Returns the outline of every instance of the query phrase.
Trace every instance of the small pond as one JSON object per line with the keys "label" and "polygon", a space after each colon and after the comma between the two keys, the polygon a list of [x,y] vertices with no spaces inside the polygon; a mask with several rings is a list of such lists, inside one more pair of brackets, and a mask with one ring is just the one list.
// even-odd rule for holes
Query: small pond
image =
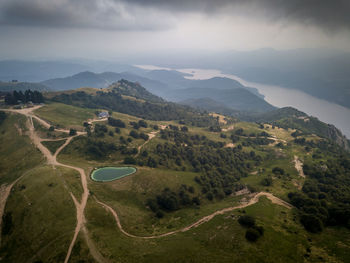
{"label": "small pond", "polygon": [[91,173],[91,176],[92,180],[99,182],[108,182],[122,178],[132,174],[136,172],[136,168],[132,167],[102,167],[104,168],[99,168],[95,170]]}

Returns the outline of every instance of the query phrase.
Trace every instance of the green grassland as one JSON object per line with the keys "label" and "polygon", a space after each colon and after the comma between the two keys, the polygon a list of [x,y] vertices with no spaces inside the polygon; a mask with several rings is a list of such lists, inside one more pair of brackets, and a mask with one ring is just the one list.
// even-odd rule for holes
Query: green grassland
{"label": "green grassland", "polygon": [[68,134],[63,132],[60,132],[56,130],[52,131],[49,131],[49,129],[43,126],[39,121],[34,118],[33,117],[33,122],[35,130],[39,137],[45,139],[49,139],[64,138],[68,136]]}
{"label": "green grassland", "polygon": [[77,107],[63,104],[59,103],[51,103],[34,111],[37,115],[41,118],[47,121],[56,127],[74,128],[79,130],[83,130],[83,122],[95,117],[94,113],[96,110]]}
{"label": "green grassland", "polygon": [[63,145],[66,141],[65,139],[61,139],[63,140],[53,141],[43,141],[41,142],[45,147],[49,149],[52,154],[54,154],[57,150],[57,149]]}
{"label": "green grassland", "polygon": [[[263,196],[259,202],[251,206],[214,217],[212,220],[188,231],[161,238],[151,239],[130,238],[121,233],[112,214],[96,202],[95,198],[109,205],[117,212],[124,230],[138,236],[157,235],[185,227],[218,210],[237,205],[243,196],[228,195],[224,198],[210,201],[203,197],[200,206],[191,205],[172,212],[165,212],[163,218],[157,218],[150,208],[146,206],[147,200],[154,197],[167,187],[175,191],[185,184],[194,188],[194,193],[189,194],[191,198],[201,194],[201,186],[194,180],[201,172],[194,172],[190,164],[183,164],[184,171],[170,163],[168,167],[164,166],[153,168],[133,164],[137,169],[136,173],[118,180],[106,183],[96,182],[88,178],[88,186],[90,194],[85,212],[87,228],[91,239],[100,253],[110,262],[348,262],[350,258],[350,231],[345,228],[328,227],[321,233],[315,235],[305,231],[299,220],[297,208],[289,209],[273,204]],[[64,260],[75,226],[75,209],[69,191],[79,200],[83,191],[78,172],[68,168],[44,166],[42,154],[31,144],[29,138],[25,135],[25,117],[9,113],[8,117],[0,127],[0,141],[5,147],[0,147],[0,183],[8,183],[25,174],[12,191],[7,203],[5,213],[12,213],[13,223],[12,232],[2,236],[2,245],[0,249],[0,258],[8,262],[34,262],[38,260],[45,262],[60,262]],[[221,125],[223,129],[233,125],[235,129],[223,132],[211,132],[207,127],[203,128],[189,126],[189,133],[203,135],[214,142],[232,143],[231,135],[241,127],[245,132],[234,145],[242,145],[242,151],[248,153],[253,151],[264,160],[258,165],[250,161],[251,166],[246,177],[242,177],[239,182],[257,191],[267,191],[287,201],[289,192],[296,191],[306,179],[300,177],[294,166],[294,154],[305,162],[312,161],[317,149],[306,151],[304,146],[296,144],[291,134],[295,130],[276,128],[266,125],[262,128],[256,123],[236,122],[232,124]],[[85,153],[87,136],[76,137],[58,156],[59,162],[83,168],[89,178],[92,168],[106,166],[120,166],[128,155],[116,150],[101,158],[96,158]],[[49,103],[34,113],[56,126],[61,127],[83,129],[83,122],[95,117],[94,110],[81,108],[58,103]],[[106,122],[97,122],[92,125],[103,124],[109,130],[101,137],[89,137],[94,140],[106,143],[118,144],[121,136],[127,139],[133,128],[128,122],[141,120],[130,115],[113,112],[112,117],[124,121],[127,126],[116,133],[114,128]],[[238,217],[245,214],[255,216],[258,225],[265,227],[264,235],[255,243],[248,242],[245,237],[246,229],[237,222]],[[73,249],[70,262],[95,262],[87,246],[85,238],[81,232]],[[249,143],[249,135],[253,133],[258,134],[264,131],[272,135],[284,145],[244,145]],[[167,140],[162,139],[159,132],[156,137],[145,144],[141,150],[149,152],[149,156],[153,157],[152,149]],[[149,127],[136,130],[146,133],[154,132],[153,125],[172,125],[183,126],[173,121],[147,121]],[[52,153],[64,143],[65,139],[58,141],[42,142]],[[131,142],[127,143],[127,148],[137,148],[144,144],[145,140],[132,138]],[[43,128],[36,124],[36,129],[42,136],[51,138]],[[284,170],[284,175],[275,175],[272,171],[277,166]],[[272,177],[272,184],[268,186],[262,185],[262,179]],[[320,140],[316,136],[309,135],[306,140]],[[325,159],[325,152],[320,152],[319,160]]]}
{"label": "green grassland", "polygon": [[26,118],[17,114],[7,114],[7,117],[0,127],[0,184],[13,182],[24,173],[39,164],[42,163],[44,159],[40,152],[32,145],[30,140],[26,133],[27,129],[26,124]]}
{"label": "green grassland", "polygon": [[64,258],[74,231],[75,223],[75,208],[72,200],[59,175],[62,171],[48,166],[42,166],[28,171],[24,177],[14,187],[6,205],[5,213],[11,213],[12,217],[12,226],[7,234],[2,237],[1,257],[7,262],[19,262],[42,260],[45,262],[62,262]]}
{"label": "green grassland", "polygon": [[[294,211],[273,204],[265,198],[261,198],[260,202],[241,211],[237,210],[216,217],[212,220],[189,231],[162,238],[146,240],[126,237],[119,231],[111,214],[91,201],[87,209],[88,227],[93,239],[100,248],[103,255],[112,261],[127,262],[256,262],[345,262],[348,257],[348,251],[346,247],[336,246],[340,250],[336,257],[323,243],[318,242],[318,236],[309,234],[299,225],[295,223],[296,215]],[[239,225],[237,219],[243,213],[256,217],[258,224],[264,227],[264,235],[255,243],[250,243],[244,238],[245,228]],[[340,232],[336,232],[336,236],[325,235],[331,239],[330,243],[338,238]],[[105,231],[106,227],[110,231]],[[308,247],[311,252],[307,252]]]}

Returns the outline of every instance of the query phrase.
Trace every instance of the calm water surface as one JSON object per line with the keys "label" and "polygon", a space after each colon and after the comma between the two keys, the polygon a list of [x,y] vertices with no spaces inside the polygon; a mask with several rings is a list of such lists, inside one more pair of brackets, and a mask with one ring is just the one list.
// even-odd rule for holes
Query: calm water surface
{"label": "calm water surface", "polygon": [[[245,86],[258,89],[260,93],[264,95],[266,101],[275,106],[280,107],[292,106],[293,107],[317,118],[324,122],[333,124],[338,128],[350,139],[350,109],[344,107],[340,105],[323,100],[310,95],[298,90],[284,88],[280,86],[269,85],[252,82],[247,81],[231,74],[223,74],[221,71],[213,69],[175,69],[175,70],[193,75],[191,76],[185,77],[189,79],[209,79],[215,77],[224,77],[236,80]],[[142,65],[141,68],[150,70],[157,69],[171,70],[168,68],[164,68],[148,65]]]}

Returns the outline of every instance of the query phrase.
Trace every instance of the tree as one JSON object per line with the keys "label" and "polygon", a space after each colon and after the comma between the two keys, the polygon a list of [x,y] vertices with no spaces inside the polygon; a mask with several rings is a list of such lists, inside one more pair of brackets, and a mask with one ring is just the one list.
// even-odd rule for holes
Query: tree
{"label": "tree", "polygon": [[312,214],[304,214],[303,216],[302,214],[300,221],[303,225],[307,231],[314,233],[322,232],[323,228],[323,225],[321,219],[316,216]]}
{"label": "tree", "polygon": [[273,182],[271,177],[269,176],[270,177],[263,178],[261,181],[261,185],[266,186],[271,186]]}
{"label": "tree", "polygon": [[122,120],[113,118],[111,117],[109,117],[108,120],[108,124],[114,127],[125,128],[126,126],[124,122]]}
{"label": "tree", "polygon": [[77,132],[75,129],[71,128],[69,132],[69,136],[74,136],[78,133]]}
{"label": "tree", "polygon": [[134,164],[132,165],[136,164],[136,162],[135,158],[131,157],[132,156],[128,156],[124,158],[124,164]]}
{"label": "tree", "polygon": [[140,138],[139,137],[139,132],[138,134],[135,130],[131,130],[129,134],[130,136],[136,139]]}
{"label": "tree", "polygon": [[242,215],[244,216],[240,216],[240,218],[238,220],[239,223],[244,226],[249,227],[253,227],[255,224],[255,220],[252,216],[246,215]]}
{"label": "tree", "polygon": [[143,120],[139,120],[138,123],[139,126],[145,128],[149,127],[148,126],[147,122]]}
{"label": "tree", "polygon": [[246,239],[251,242],[255,242],[260,236],[260,234],[257,230],[253,228],[248,228],[250,229],[247,229],[245,236]]}

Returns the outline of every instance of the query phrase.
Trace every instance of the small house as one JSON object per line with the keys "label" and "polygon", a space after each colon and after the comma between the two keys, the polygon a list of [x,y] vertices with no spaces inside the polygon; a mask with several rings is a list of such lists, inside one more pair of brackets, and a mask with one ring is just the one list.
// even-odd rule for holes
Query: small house
{"label": "small house", "polygon": [[100,118],[108,118],[109,117],[109,113],[105,111],[101,112],[98,114],[99,119]]}

